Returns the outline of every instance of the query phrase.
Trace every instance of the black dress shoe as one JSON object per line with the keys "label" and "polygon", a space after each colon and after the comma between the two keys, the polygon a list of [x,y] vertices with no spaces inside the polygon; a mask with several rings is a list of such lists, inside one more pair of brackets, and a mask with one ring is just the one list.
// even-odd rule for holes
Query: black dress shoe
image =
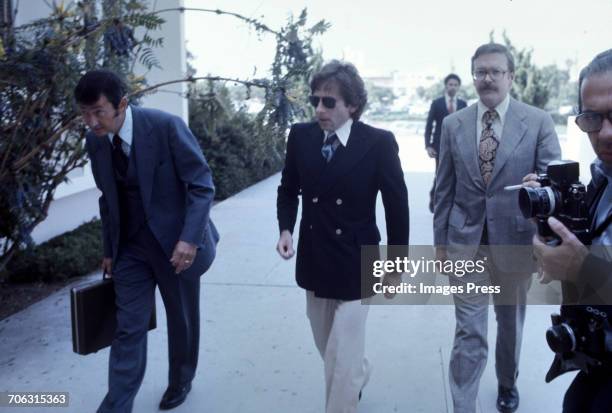
{"label": "black dress shoe", "polygon": [[511,413],[515,412],[518,408],[519,404],[519,394],[516,386],[509,388],[504,387],[500,385],[498,389],[497,408],[499,412],[506,413]]}
{"label": "black dress shoe", "polygon": [[189,383],[179,388],[169,387],[167,388],[160,402],[159,407],[160,410],[169,410],[174,408],[180,405],[185,401],[187,396],[191,389],[191,383]]}

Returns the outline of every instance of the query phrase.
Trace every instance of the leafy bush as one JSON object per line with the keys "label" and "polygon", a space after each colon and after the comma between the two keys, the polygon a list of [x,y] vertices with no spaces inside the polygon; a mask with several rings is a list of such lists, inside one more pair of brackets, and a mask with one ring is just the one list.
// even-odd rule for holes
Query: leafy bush
{"label": "leafy bush", "polygon": [[85,275],[99,268],[103,251],[101,232],[101,220],[95,219],[82,225],[71,231],[51,239],[39,245],[17,253],[7,266],[8,280],[12,283],[20,283],[41,281],[46,282],[65,280],[69,278]]}

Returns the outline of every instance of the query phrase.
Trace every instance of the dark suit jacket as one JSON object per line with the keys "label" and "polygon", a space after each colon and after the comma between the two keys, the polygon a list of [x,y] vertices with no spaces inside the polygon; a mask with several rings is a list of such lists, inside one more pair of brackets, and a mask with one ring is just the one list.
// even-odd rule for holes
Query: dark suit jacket
{"label": "dark suit jacket", "polygon": [[[214,259],[216,246],[219,236],[208,215],[215,195],[211,172],[195,138],[182,119],[161,111],[132,106],[133,138],[130,156],[135,156],[136,168],[147,224],[169,259],[177,242],[183,240],[199,247],[193,265],[183,273],[201,275],[208,268]],[[99,200],[100,212],[103,228],[104,256],[113,258],[116,263],[119,245],[119,204],[111,154],[112,146],[107,136],[99,137],[90,132],[86,136],[86,146],[91,162],[93,176],[102,195]]]}
{"label": "dark suit jacket", "polygon": [[[432,101],[426,124],[425,133],[425,147],[433,147],[438,153],[439,151],[441,130],[442,120],[449,114],[445,99],[445,95]],[[456,111],[466,107],[467,105],[464,100],[458,98],[456,99],[457,105]],[[432,135],[432,129],[433,131],[433,138]]]}
{"label": "dark suit jacket", "polygon": [[354,300],[362,297],[360,277],[360,254],[362,245],[378,245],[381,238],[376,224],[375,213],[377,194],[381,191],[386,217],[388,244],[408,245],[409,221],[407,192],[398,155],[398,146],[392,133],[369,126],[361,122],[354,122],[346,148],[340,144],[331,161],[327,164],[321,154],[324,133],[316,123],[294,124],[288,137],[286,159],[278,192],[277,211],[280,231],[287,230],[293,232],[296,219],[300,192],[303,200],[296,264],[296,277],[298,285],[305,289],[314,291],[317,297]]}

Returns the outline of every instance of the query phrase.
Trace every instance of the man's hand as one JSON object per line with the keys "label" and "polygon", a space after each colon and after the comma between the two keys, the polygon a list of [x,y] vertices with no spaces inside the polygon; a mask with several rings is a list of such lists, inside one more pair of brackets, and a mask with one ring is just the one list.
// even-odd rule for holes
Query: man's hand
{"label": "man's hand", "polygon": [[534,173],[531,173],[522,178],[522,183],[523,187],[529,187],[536,188],[541,186],[539,182],[537,181],[538,175]]}
{"label": "man's hand", "polygon": [[426,149],[429,157],[432,158],[436,158],[437,156],[437,151],[432,147],[427,147]]}
{"label": "man's hand", "polygon": [[549,217],[548,222],[550,227],[561,239],[561,245],[553,247],[546,245],[536,234],[533,239],[534,253],[541,268],[542,278],[548,278],[563,281],[576,282],[578,273],[586,256],[588,255],[588,250],[570,231],[570,230],[554,217]]}
{"label": "man's hand", "polygon": [[285,259],[290,259],[295,253],[293,247],[293,243],[292,236],[289,230],[283,230],[280,235],[278,243],[276,248],[281,257]]}
{"label": "man's hand", "polygon": [[102,271],[105,278],[112,278],[112,258],[108,257],[104,257],[102,261],[101,266]]}
{"label": "man's hand", "polygon": [[178,274],[183,271],[189,268],[192,264],[195,258],[197,251],[197,247],[194,245],[184,241],[179,240],[175,247],[170,261],[172,265],[175,269],[175,273]]}
{"label": "man's hand", "polygon": [[447,251],[445,246],[436,246],[435,248],[436,260],[444,261],[448,259],[447,255]]}

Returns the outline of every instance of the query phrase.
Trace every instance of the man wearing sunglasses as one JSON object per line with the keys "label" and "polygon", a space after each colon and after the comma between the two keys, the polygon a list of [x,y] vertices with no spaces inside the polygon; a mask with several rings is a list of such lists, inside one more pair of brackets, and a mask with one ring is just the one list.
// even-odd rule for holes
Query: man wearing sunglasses
{"label": "man wearing sunglasses", "polygon": [[[499,287],[500,294],[492,294],[497,323],[497,339],[495,349],[495,366],[498,384],[497,410],[506,413],[516,411],[520,402],[516,385],[523,328],[526,309],[526,296],[535,267],[531,254],[522,254],[523,247],[531,244],[535,228],[520,212],[516,191],[505,191],[504,187],[519,183],[528,174],[535,171],[544,172],[549,162],[560,158],[560,148],[551,117],[544,111],[517,101],[510,96],[514,73],[514,58],[504,45],[489,43],[479,46],[471,60],[473,80],[479,97],[478,102],[445,118],[442,127],[438,169],[436,179],[434,215],[434,238],[438,259],[487,260],[486,271],[463,277],[449,275],[449,284],[467,293],[454,294],[456,325],[454,343],[450,358],[449,379],[455,413],[474,413],[480,380],[489,357],[487,340],[489,296],[486,288]],[[478,292],[468,293],[468,282],[482,287]]]}
{"label": "man wearing sunglasses", "polygon": [[[575,120],[580,129],[587,134],[598,159],[591,165],[592,179],[587,189],[587,196],[590,207],[592,246],[588,250],[561,222],[551,217],[548,221],[552,229],[558,234],[562,241],[558,247],[548,246],[537,237],[533,238],[534,248],[545,277],[564,281],[564,289],[573,291],[577,302],[584,305],[568,308],[562,307],[561,314],[567,309],[576,311],[574,328],[579,331],[580,326],[593,326],[594,313],[605,320],[601,341],[612,339],[612,224],[612,48],[596,56],[592,62],[581,71],[579,82],[579,114]],[[609,343],[604,353],[588,354],[602,364],[579,372],[566,393],[563,405],[563,413],[585,413],[608,412],[612,403],[612,349]],[[595,344],[590,349],[598,348]]]}
{"label": "man wearing sunglasses", "polygon": [[291,128],[287,143],[286,159],[278,192],[277,208],[280,236],[277,246],[278,253],[286,260],[294,256],[293,233],[296,220],[300,193],[303,201],[296,261],[296,278],[298,285],[306,290],[306,309],[317,348],[324,362],[326,389],[326,413],[348,413],[356,411],[361,392],[369,377],[370,366],[365,356],[365,325],[369,307],[360,301],[374,294],[361,284],[361,245],[378,245],[381,240],[375,217],[377,193],[381,193],[385,211],[388,245],[408,245],[409,224],[407,192],[398,152],[398,146],[391,132],[375,128],[358,121],[368,100],[363,81],[352,64],[333,60],[312,77],[310,101],[315,110],[316,122],[296,124]]}

